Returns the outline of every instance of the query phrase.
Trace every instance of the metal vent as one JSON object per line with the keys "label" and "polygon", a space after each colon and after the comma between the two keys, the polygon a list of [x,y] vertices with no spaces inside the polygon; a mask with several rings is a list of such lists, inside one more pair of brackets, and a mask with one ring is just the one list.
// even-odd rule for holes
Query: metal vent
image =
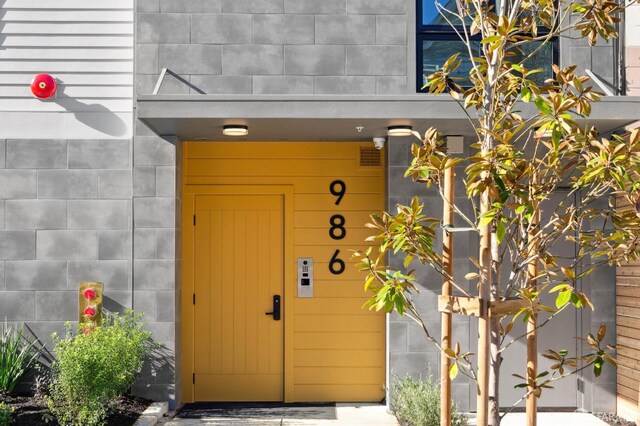
{"label": "metal vent", "polygon": [[381,166],[381,151],[374,147],[362,146],[360,148],[360,166],[363,167]]}

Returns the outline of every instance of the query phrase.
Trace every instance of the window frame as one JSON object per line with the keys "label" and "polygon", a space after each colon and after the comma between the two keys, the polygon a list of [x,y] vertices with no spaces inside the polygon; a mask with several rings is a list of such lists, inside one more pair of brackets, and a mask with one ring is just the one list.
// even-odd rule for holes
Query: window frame
{"label": "window frame", "polygon": [[[416,73],[416,93],[428,93],[428,88],[422,88],[424,75],[423,73],[424,63],[424,58],[423,41],[427,40],[442,41],[450,40],[455,41],[461,41],[452,27],[448,25],[425,25],[423,22],[423,3],[426,1],[438,1],[436,0],[416,0],[416,10],[417,14],[416,19],[416,65],[415,69]],[[552,64],[559,64],[560,55],[558,38],[554,38],[550,42],[552,50]],[[470,41],[481,41],[481,35],[470,36]],[[543,35],[548,34],[549,30],[542,28],[538,31],[538,35]],[[456,29],[462,30],[462,26],[455,26]]]}

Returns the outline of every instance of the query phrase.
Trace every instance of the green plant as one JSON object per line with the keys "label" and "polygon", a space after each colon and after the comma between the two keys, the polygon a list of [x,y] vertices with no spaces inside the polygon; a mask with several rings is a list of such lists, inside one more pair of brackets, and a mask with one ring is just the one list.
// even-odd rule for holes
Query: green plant
{"label": "green plant", "polygon": [[43,346],[36,343],[39,341],[30,341],[26,339],[21,328],[16,332],[5,322],[2,327],[2,331],[0,337],[0,390],[8,393],[12,393],[15,387],[26,372],[35,365],[39,358],[42,352]]}
{"label": "green plant", "polygon": [[52,379],[47,400],[48,406],[61,425],[96,425],[103,424],[110,411],[113,401],[128,390],[134,382],[143,365],[145,359],[152,349],[151,334],[143,329],[142,316],[128,311],[124,314],[105,315],[102,325],[92,326],[85,322],[79,326],[77,335],[73,336],[68,325],[66,338],[61,339],[54,335],[54,351],[57,359],[52,366]]}
{"label": "green plant", "polygon": [[10,424],[11,418],[13,412],[13,408],[9,405],[3,402],[0,402],[0,426],[7,426]]}
{"label": "green plant", "polygon": [[[391,390],[390,397],[392,406],[395,411],[395,415],[402,424],[412,426],[440,426],[440,390],[439,383],[434,382],[430,370],[426,379],[415,379],[409,376],[402,378],[395,377]],[[453,403],[451,409],[451,426],[463,426],[467,424],[467,416],[459,411],[456,403]]]}

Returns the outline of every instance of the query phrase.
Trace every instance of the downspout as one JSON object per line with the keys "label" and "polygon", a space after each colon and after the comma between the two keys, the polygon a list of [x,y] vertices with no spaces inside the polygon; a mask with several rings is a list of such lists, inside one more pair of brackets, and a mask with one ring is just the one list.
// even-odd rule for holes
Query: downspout
{"label": "downspout", "polygon": [[618,92],[617,95],[622,96],[626,96],[626,79],[625,56],[626,44],[625,40],[626,16],[626,9],[623,9],[621,22],[616,24],[618,31],[618,37],[615,41],[616,57],[616,88]]}

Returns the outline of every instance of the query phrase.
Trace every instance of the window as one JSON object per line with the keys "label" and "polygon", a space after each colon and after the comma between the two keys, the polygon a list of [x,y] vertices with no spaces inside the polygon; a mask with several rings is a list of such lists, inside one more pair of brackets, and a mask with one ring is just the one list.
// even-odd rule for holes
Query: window
{"label": "window", "polygon": [[[466,53],[466,46],[459,38],[450,24],[438,11],[436,7],[436,0],[417,0],[417,36],[416,40],[417,50],[417,92],[427,92],[429,89],[422,89],[426,81],[427,76],[438,70],[449,57],[457,52],[461,52],[460,59],[463,61],[452,77],[467,78],[472,65]],[[535,75],[534,80],[539,84],[552,75],[551,63],[558,63],[558,57],[557,40],[546,45],[527,61],[527,65],[530,69],[541,68],[546,71]],[[440,0],[440,4],[445,10],[457,11],[456,0]],[[480,53],[480,35],[472,38],[472,49],[475,55]],[[535,49],[533,43],[523,47],[521,54],[526,55]],[[457,26],[462,23],[452,15],[447,17],[451,23]],[[464,87],[470,85],[463,80],[458,82]]]}

